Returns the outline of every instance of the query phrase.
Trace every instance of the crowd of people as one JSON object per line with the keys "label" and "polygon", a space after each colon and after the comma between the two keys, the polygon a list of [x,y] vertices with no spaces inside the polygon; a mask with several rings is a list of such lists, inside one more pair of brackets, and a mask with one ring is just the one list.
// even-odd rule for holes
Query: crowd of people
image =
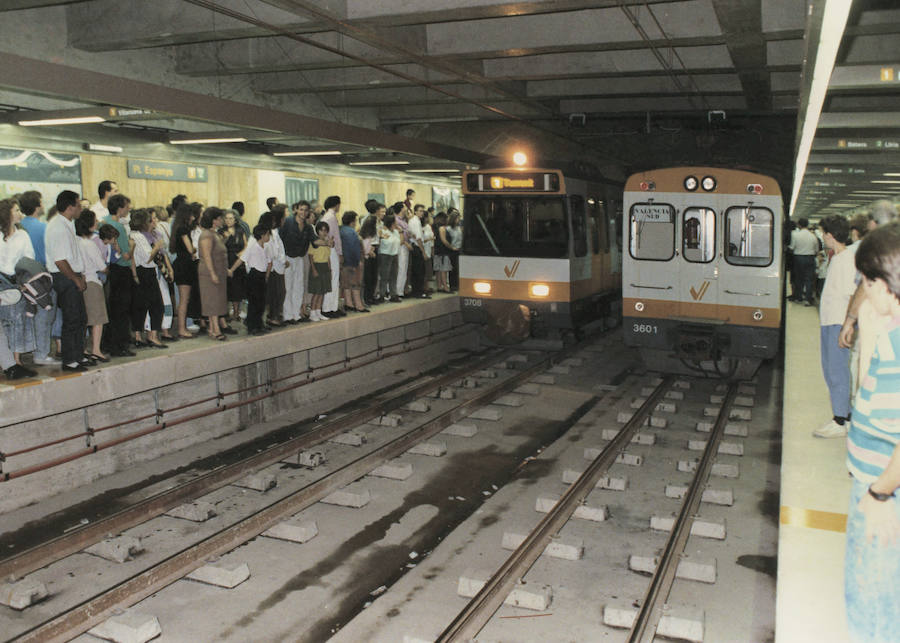
{"label": "crowd of people", "polygon": [[888,201],[878,201],[865,213],[849,219],[838,214],[823,218],[814,228],[803,218],[790,234],[792,301],[819,308],[821,364],[831,403],[832,419],[812,432],[816,438],[844,438],[847,444],[847,465],[852,481],[846,531],[845,588],[848,627],[852,641],[894,641],[900,617],[900,500],[896,495],[900,485],[900,225],[896,206]]}
{"label": "crowd of people", "polygon": [[[406,198],[389,206],[369,199],[362,215],[343,209],[340,196],[329,196],[322,204],[300,201],[289,206],[271,197],[253,229],[244,220],[244,203],[234,202],[231,208],[207,207],[178,194],[169,205],[135,208],[114,182],[106,179],[98,185],[98,200],[93,204],[68,189],[57,195],[55,204],[45,213],[41,194],[32,190],[0,201],[0,367],[9,381],[37,375],[33,367],[48,366],[77,373],[114,358],[134,356],[139,348],[165,349],[170,342],[192,339],[203,333],[220,342],[237,333],[242,320],[248,334],[262,335],[277,327],[370,312],[372,306],[456,290],[462,234],[460,212],[454,208],[441,213],[415,202],[415,192],[407,189]],[[22,360],[31,353],[31,363]]]}

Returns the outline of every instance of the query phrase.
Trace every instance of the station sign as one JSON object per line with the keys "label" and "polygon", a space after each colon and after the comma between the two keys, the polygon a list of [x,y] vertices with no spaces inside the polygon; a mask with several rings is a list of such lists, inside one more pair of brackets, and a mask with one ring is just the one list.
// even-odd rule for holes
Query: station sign
{"label": "station sign", "polygon": [[171,181],[203,183],[208,182],[208,166],[140,160],[128,159],[127,164],[127,177],[137,179]]}

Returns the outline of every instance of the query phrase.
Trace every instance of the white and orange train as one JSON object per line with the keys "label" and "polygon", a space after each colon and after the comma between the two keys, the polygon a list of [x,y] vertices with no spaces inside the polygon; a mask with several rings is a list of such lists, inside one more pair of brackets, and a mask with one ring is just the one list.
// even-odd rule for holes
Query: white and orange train
{"label": "white and orange train", "polygon": [[706,167],[679,167],[648,171],[630,176],[626,183],[623,202],[623,330],[626,344],[640,348],[647,366],[655,370],[705,373],[721,377],[748,378],[763,360],[777,355],[781,335],[783,278],[782,232],[783,224],[783,198],[777,182],[771,177],[744,171]]}
{"label": "white and orange train", "polygon": [[568,175],[561,170],[527,166],[524,161],[519,165],[466,171],[463,175],[464,228],[459,287],[464,320],[487,324],[497,337],[512,340],[570,332],[595,319],[618,318],[621,282],[621,250],[618,244],[619,228],[610,213],[616,211],[610,197],[618,200],[621,188]]}

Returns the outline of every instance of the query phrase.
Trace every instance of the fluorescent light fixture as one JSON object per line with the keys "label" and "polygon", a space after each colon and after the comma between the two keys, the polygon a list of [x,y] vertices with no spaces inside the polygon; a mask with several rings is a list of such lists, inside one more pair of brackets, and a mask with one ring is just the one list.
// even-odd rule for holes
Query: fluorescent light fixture
{"label": "fluorescent light fixture", "polygon": [[66,125],[100,123],[105,122],[105,118],[98,116],[75,116],[71,117],[52,118],[29,120],[22,120],[18,121],[18,125],[27,127],[34,126],[45,126]]}
{"label": "fluorescent light fixture", "polygon": [[438,168],[432,169],[410,169],[406,172],[415,173],[449,173],[451,174],[459,172],[457,169],[450,169],[446,168],[442,169]]}
{"label": "fluorescent light fixture", "polygon": [[869,183],[876,184],[900,184],[900,180],[873,180]]}
{"label": "fluorescent light fixture", "polygon": [[883,176],[894,177],[900,177],[900,173],[892,173],[888,172],[890,173],[883,173]]}
{"label": "fluorescent light fixture", "polygon": [[320,151],[292,151],[272,152],[272,156],[280,157],[301,156],[334,156],[341,155],[342,152],[335,150],[324,150]]}
{"label": "fluorescent light fixture", "polygon": [[101,152],[118,153],[123,153],[123,148],[119,146],[102,144],[85,143],[82,148],[88,151]]}
{"label": "fluorescent light fixture", "polygon": [[851,4],[850,0],[826,0],[822,16],[820,35],[810,89],[802,131],[797,151],[793,187],[789,211],[793,213],[803,181],[813,141],[820,117],[837,54],[844,32]]}
{"label": "fluorescent light fixture", "polygon": [[408,165],[411,163],[408,161],[352,161],[347,164],[354,166],[366,166],[389,165]]}
{"label": "fluorescent light fixture", "polygon": [[206,144],[233,143],[246,142],[248,138],[242,137],[211,137],[207,138],[197,137],[196,138],[182,139],[170,139],[169,143],[174,145],[189,144]]}

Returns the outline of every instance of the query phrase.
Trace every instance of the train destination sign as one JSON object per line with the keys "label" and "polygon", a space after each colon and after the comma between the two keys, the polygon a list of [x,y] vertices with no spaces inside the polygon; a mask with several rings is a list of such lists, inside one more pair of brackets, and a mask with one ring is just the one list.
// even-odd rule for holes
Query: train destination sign
{"label": "train destination sign", "polygon": [[670,205],[662,204],[635,204],[632,208],[632,217],[639,222],[658,222],[671,223],[673,219],[673,209]]}
{"label": "train destination sign", "polygon": [[551,172],[482,172],[469,174],[467,181],[467,189],[472,192],[559,192],[561,188],[559,174]]}

